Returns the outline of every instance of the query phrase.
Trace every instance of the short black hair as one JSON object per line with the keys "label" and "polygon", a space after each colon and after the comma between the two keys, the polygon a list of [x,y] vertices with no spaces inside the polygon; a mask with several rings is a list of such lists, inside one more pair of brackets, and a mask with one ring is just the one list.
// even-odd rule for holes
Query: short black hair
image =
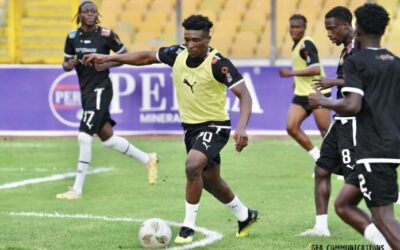
{"label": "short black hair", "polygon": [[387,11],[380,5],[367,3],[360,7],[355,10],[355,15],[357,24],[364,32],[368,34],[372,34],[382,36],[385,32],[386,27],[388,24],[390,19]]}
{"label": "short black hair", "polygon": [[[78,24],[79,25],[81,21],[79,17],[80,12],[81,14],[82,8],[83,6],[87,4],[93,4],[97,9],[97,5],[94,2],[90,1],[85,1],[83,2],[79,5],[78,10],[75,16],[74,16],[73,20],[76,20],[76,24]],[[98,16],[96,18],[96,24],[100,23],[99,17],[100,15],[99,13]]]}
{"label": "short black hair", "polygon": [[348,23],[351,24],[352,20],[352,15],[351,11],[347,8],[342,6],[336,6],[326,13],[325,18],[325,19],[330,18],[336,18],[343,21]]}
{"label": "short black hair", "polygon": [[203,30],[204,32],[209,33],[210,29],[213,27],[213,23],[210,21],[208,17],[201,15],[191,15],[183,21],[182,26],[187,30]]}
{"label": "short black hair", "polygon": [[303,20],[303,21],[305,25],[307,24],[307,20],[306,17],[300,14],[296,14],[292,15],[289,19],[289,21],[296,20]]}

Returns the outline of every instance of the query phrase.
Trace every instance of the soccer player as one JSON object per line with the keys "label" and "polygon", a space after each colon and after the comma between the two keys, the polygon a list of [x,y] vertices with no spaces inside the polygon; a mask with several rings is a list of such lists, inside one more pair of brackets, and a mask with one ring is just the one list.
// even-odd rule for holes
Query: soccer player
{"label": "soccer player", "polygon": [[[357,176],[351,180],[347,178],[354,167],[354,145],[352,137],[354,116],[343,116],[336,113],[333,123],[325,136],[321,147],[320,158],[317,160],[315,168],[315,188],[314,193],[315,197],[316,213],[317,213],[315,226],[300,234],[300,236],[330,236],[330,232],[328,228],[328,217],[327,213],[331,187],[331,173],[345,176],[346,182],[354,181],[353,185],[358,185]],[[324,78],[314,79],[313,86],[321,90],[337,86],[337,99],[343,98],[340,91],[344,84],[343,75],[343,63],[356,49],[354,46],[352,22],[352,13],[346,8],[338,5],[325,14],[325,27],[328,33],[329,39],[338,46],[343,45],[344,47],[341,53],[336,73],[338,78]]]}
{"label": "soccer player", "polygon": [[400,249],[400,224],[395,218],[393,204],[398,198],[397,168],[400,161],[400,115],[398,111],[400,104],[400,59],[390,52],[379,45],[389,21],[389,16],[386,10],[377,4],[366,4],[355,10],[356,22],[355,39],[361,50],[347,59],[344,65],[345,86],[341,91],[345,94],[343,98],[337,101],[324,98],[320,93],[311,94],[309,100],[312,105],[321,105],[327,108],[332,109],[341,114],[356,115],[356,144],[355,153],[356,163],[355,170],[358,174],[359,184],[359,189],[353,188],[342,189],[336,201],[335,207],[338,215],[347,223],[360,232],[357,217],[353,217],[353,213],[358,207],[360,189],[368,207],[372,214],[372,219],[384,236],[392,249]]}
{"label": "soccer player", "polygon": [[[322,108],[311,108],[308,102],[307,96],[314,91],[311,85],[313,77],[319,77],[324,76],[324,72],[323,68],[320,64],[317,49],[312,39],[305,35],[307,20],[303,15],[295,14],[290,19],[290,34],[294,42],[291,55],[292,59],[292,70],[286,69],[281,69],[279,73],[281,77],[294,77],[294,96],[287,115],[286,125],[288,134],[292,137],[312,156],[315,161],[319,158],[320,153],[318,148],[314,146],[308,137],[300,127],[303,121],[312,113],[322,136],[326,135],[330,121],[330,115],[329,110]],[[330,97],[330,88],[321,91]]]}
{"label": "soccer player", "polygon": [[251,114],[252,101],[243,78],[231,62],[216,50],[208,46],[211,38],[209,33],[213,24],[207,17],[200,15],[190,15],[182,24],[184,28],[184,45],[178,45],[160,48],[157,52],[140,52],[107,56],[96,54],[87,55],[84,59],[84,63],[94,63],[115,62],[134,65],[145,65],[157,63],[164,63],[172,67],[173,80],[177,96],[179,110],[182,123],[187,154],[185,165],[187,183],[186,188],[186,211],[184,221],[179,233],[174,242],[180,244],[188,243],[193,241],[195,223],[201,195],[203,188],[232,210],[238,221],[238,230],[236,236],[241,237],[247,236],[251,225],[257,220],[258,214],[256,210],[248,209],[233,192],[220,175],[221,161],[220,152],[229,139],[231,128],[229,116],[225,108],[226,98],[226,86],[240,99],[240,117],[234,135],[236,152],[240,152],[248,145],[248,137],[246,131],[247,124]]}
{"label": "soccer player", "polygon": [[145,153],[128,142],[126,139],[113,134],[113,127],[116,123],[112,119],[110,115],[109,108],[113,93],[111,81],[109,77],[109,68],[118,64],[110,63],[99,64],[94,68],[81,63],[84,54],[96,52],[103,54],[109,54],[111,50],[119,54],[127,52],[124,46],[114,32],[110,30],[97,25],[99,22],[97,6],[92,1],[84,1],[79,7],[76,16],[76,20],[77,24],[81,24],[80,28],[70,32],[66,39],[64,53],[65,57],[62,66],[65,71],[72,71],[75,67],[78,77],[80,86],[83,112],[79,129],[78,139],[79,145],[79,155],[76,178],[73,186],[68,192],[57,194],[56,199],[68,199],[68,200],[81,198],[84,181],[92,156],[92,145],[93,135],[97,134],[104,146],[108,147],[129,156],[137,159],[143,163],[148,171],[148,180],[150,184],[155,184],[157,176],[157,165],[158,157],[156,153]]}
{"label": "soccer player", "polygon": [[[315,202],[317,215],[316,222],[314,227],[303,232],[300,236],[330,236],[328,225],[328,217],[327,213],[331,187],[330,182],[331,173],[343,175],[346,183],[344,189],[358,189],[358,177],[354,169],[355,163],[354,154],[355,142],[353,136],[355,117],[343,115],[339,114],[335,115],[333,123],[323,141],[321,148],[321,157],[316,161],[315,172]],[[328,38],[339,47],[342,43],[344,47],[341,53],[337,70],[337,78],[321,78],[314,81],[314,87],[321,89],[328,88],[334,86],[338,86],[337,99],[342,98],[341,90],[344,85],[343,74],[343,65],[345,61],[349,56],[357,51],[353,37],[353,29],[351,25],[352,17],[350,10],[342,6],[337,6],[325,14],[325,27],[328,32]],[[358,231],[364,235],[366,239],[377,245],[388,245],[381,233],[372,222],[369,216],[360,209],[353,210],[352,217],[357,223]],[[359,191],[359,200],[362,199],[361,191]],[[337,200],[337,205],[341,204],[341,200]]]}

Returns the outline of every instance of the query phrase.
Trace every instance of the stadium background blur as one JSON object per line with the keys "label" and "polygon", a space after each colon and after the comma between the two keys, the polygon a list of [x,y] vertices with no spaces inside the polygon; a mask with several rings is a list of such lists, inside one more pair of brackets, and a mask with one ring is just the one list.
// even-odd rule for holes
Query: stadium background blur
{"label": "stadium background blur", "polygon": [[[265,60],[273,64],[278,60],[289,58],[292,41],[289,34],[289,27],[288,18],[295,13],[300,13],[306,16],[308,23],[307,33],[313,37],[318,48],[320,57],[324,59],[337,59],[341,48],[334,45],[328,40],[324,26],[324,14],[331,8],[338,5],[346,6],[352,10],[366,2],[365,0],[213,0],[93,0],[99,7],[101,26],[113,29],[119,36],[129,51],[148,50],[154,50],[161,46],[166,46],[182,42],[180,24],[183,19],[191,14],[202,14],[208,16],[214,23],[211,46],[215,47],[224,55],[234,59],[242,59]],[[81,0],[0,0],[0,63],[9,64],[61,64],[64,43],[67,32],[77,27],[73,19]],[[400,27],[400,0],[369,0],[384,6],[390,14],[391,22],[381,44],[399,55],[400,49],[396,44],[400,36],[400,31],[394,27]]]}

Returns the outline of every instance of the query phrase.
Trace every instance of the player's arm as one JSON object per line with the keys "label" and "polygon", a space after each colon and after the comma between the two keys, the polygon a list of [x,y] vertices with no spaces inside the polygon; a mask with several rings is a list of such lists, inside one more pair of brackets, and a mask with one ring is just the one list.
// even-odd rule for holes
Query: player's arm
{"label": "player's arm", "polygon": [[235,147],[238,152],[241,152],[243,148],[247,146],[248,142],[248,136],[246,132],[247,124],[250,118],[252,107],[252,100],[243,78],[236,68],[229,59],[223,57],[221,54],[217,53],[213,59],[212,68],[213,74],[216,80],[225,85],[239,98],[240,102],[240,117],[236,127],[235,134],[234,132]]}
{"label": "player's arm", "polygon": [[65,56],[64,58],[64,62],[62,63],[62,67],[64,71],[68,72],[74,69],[75,65],[76,66],[78,62],[78,60],[76,56],[68,57]]}
{"label": "player's arm", "polygon": [[252,105],[252,99],[248,90],[243,79],[242,82],[238,84],[231,88],[231,91],[239,98],[240,102],[240,117],[236,127],[235,134],[234,132],[235,147],[238,152],[241,152],[248,144],[248,136],[246,132],[246,128],[251,115]]}
{"label": "player's arm", "polygon": [[[114,67],[118,67],[122,65],[122,64],[118,62],[108,61],[110,62],[99,63],[95,63],[95,65],[94,66],[97,71],[101,71]],[[128,53],[127,49],[125,48],[123,48],[119,54]]]}
{"label": "player's arm", "polygon": [[313,93],[308,96],[308,100],[310,105],[315,108],[317,107],[321,107],[333,110],[340,114],[347,115],[353,115],[359,112],[361,108],[362,102],[362,95],[358,93],[354,92],[345,93],[347,94],[343,98],[339,100],[335,100],[327,98],[320,93],[317,89],[317,93]]}
{"label": "player's arm", "polygon": [[136,65],[136,66],[153,64],[156,63],[160,63],[160,62],[157,58],[157,52],[143,51],[141,52],[133,52],[121,54],[106,55],[96,54],[89,54],[84,56],[83,59],[84,64],[98,64],[108,62],[114,62],[123,64]]}
{"label": "player's arm", "polygon": [[[64,71],[68,72],[74,69],[75,66],[77,65],[78,61],[72,41],[70,37],[71,35],[69,34],[66,38],[65,42],[64,51],[64,60],[62,64],[62,67]],[[72,32],[71,32],[72,35],[76,33]]]}
{"label": "player's arm", "polygon": [[314,66],[306,68],[307,69],[292,71],[294,70],[286,69],[280,69],[279,72],[280,76],[283,77],[302,76],[311,76],[320,75],[321,71],[320,70],[320,66],[318,65],[319,66]]}
{"label": "player's arm", "polygon": [[317,89],[321,90],[330,88],[334,86],[344,86],[344,79],[330,78],[321,77],[323,78],[315,79],[314,78],[313,82],[312,86]]}
{"label": "player's arm", "polygon": [[363,87],[363,82],[358,70],[356,61],[355,63],[349,58],[344,65],[345,86],[341,90],[344,95],[344,98],[337,100],[328,99],[321,94],[317,88],[317,93],[313,93],[309,95],[308,99],[311,106],[316,107],[321,106],[330,109],[334,110],[338,113],[345,115],[353,115],[357,113],[361,110],[362,104],[362,98],[364,94]]}
{"label": "player's arm", "polygon": [[307,64],[307,68],[302,70],[298,70],[282,69],[279,72],[280,76],[282,77],[303,76],[317,76],[321,74],[321,70],[320,65],[317,48],[316,47],[311,41],[307,40],[306,40],[302,46],[303,46],[301,50],[300,51],[300,56],[305,60]]}

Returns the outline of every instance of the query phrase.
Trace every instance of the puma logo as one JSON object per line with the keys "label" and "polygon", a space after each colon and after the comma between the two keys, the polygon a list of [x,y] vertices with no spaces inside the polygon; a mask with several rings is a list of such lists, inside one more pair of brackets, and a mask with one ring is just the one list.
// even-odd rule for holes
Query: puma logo
{"label": "puma logo", "polygon": [[194,92],[193,88],[196,83],[197,85],[197,82],[195,82],[192,84],[190,84],[188,80],[184,79],[183,82],[185,84],[190,87],[191,90],[193,94]]}
{"label": "puma logo", "polygon": [[209,145],[204,142],[202,143],[205,147],[207,151],[208,149],[210,146],[211,145]]}

